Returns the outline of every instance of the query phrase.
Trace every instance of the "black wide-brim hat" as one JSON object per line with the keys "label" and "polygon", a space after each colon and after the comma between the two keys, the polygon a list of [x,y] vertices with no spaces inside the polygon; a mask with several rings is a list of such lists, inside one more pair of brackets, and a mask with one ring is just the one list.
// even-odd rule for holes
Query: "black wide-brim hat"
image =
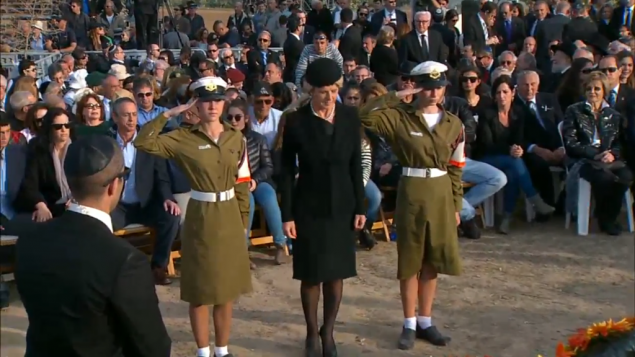
{"label": "black wide-brim hat", "polygon": [[416,62],[409,61],[405,61],[400,64],[399,68],[399,72],[402,77],[412,77],[411,73],[413,69],[417,66]]}
{"label": "black wide-brim hat", "polygon": [[315,88],[319,88],[333,85],[339,81],[342,77],[342,68],[333,60],[329,58],[323,57],[315,60],[307,66],[305,77],[306,82],[311,86]]}

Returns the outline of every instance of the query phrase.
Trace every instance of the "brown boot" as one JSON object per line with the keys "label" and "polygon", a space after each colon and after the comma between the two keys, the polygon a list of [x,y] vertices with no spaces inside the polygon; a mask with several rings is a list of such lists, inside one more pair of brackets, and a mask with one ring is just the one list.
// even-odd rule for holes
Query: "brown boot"
{"label": "brown boot", "polygon": [[275,263],[278,265],[286,264],[288,262],[287,257],[286,251],[285,251],[284,247],[276,245]]}
{"label": "brown boot", "polygon": [[155,284],[158,285],[168,285],[172,283],[172,281],[167,277],[167,273],[165,268],[155,267],[151,270],[153,270],[153,275],[155,280]]}

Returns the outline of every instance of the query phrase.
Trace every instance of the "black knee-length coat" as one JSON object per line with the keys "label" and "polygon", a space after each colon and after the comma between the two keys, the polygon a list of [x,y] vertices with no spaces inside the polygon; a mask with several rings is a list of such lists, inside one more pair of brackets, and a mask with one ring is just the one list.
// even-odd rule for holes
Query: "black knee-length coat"
{"label": "black knee-length coat", "polygon": [[[335,117],[332,124],[314,115],[310,105],[306,105],[287,115],[283,136],[282,151],[281,186],[281,208],[283,222],[295,221],[297,237],[294,243],[293,275],[294,279],[316,283],[349,278],[356,275],[354,218],[356,214],[364,215],[364,193],[361,162],[361,124],[355,108],[347,107],[338,103],[335,112]],[[296,172],[300,172],[296,182],[295,176]]]}

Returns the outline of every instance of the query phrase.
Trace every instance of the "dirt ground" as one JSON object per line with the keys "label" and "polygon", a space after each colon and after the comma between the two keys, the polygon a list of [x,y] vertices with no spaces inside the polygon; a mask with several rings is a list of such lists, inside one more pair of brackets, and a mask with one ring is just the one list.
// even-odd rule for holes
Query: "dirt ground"
{"label": "dirt ground", "polygon": [[[539,353],[546,357],[553,357],[556,344],[578,328],[603,319],[632,315],[635,309],[633,235],[628,232],[617,238],[594,234],[580,237],[564,230],[561,218],[553,222],[540,224],[515,223],[513,235],[501,236],[488,230],[479,241],[461,240],[464,274],[458,277],[441,277],[433,321],[454,339],[450,347],[436,348],[418,341],[414,350],[406,352],[396,351],[396,342],[402,323],[398,284],[395,279],[397,254],[394,243],[382,243],[371,252],[358,252],[358,277],[345,281],[345,292],[335,336],[341,356],[367,356],[372,357],[399,356],[451,356],[534,357]],[[291,279],[291,265],[274,266],[269,255],[262,253],[251,253],[259,267],[253,274],[254,292],[241,298],[236,306],[230,350],[241,357],[286,357],[301,356],[305,333],[299,293],[299,283]],[[179,283],[177,278],[171,287],[156,287],[164,320],[173,342],[173,357],[194,356],[196,348],[190,333],[187,305],[179,300]],[[14,291],[11,307],[2,313],[1,357],[23,357],[24,338],[28,320]]]}

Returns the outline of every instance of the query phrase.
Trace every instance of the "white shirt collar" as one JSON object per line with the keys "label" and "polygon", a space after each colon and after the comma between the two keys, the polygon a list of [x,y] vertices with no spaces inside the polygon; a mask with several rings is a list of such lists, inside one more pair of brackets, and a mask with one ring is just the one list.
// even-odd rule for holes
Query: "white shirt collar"
{"label": "white shirt collar", "polygon": [[571,68],[571,66],[568,66],[562,70],[561,73],[562,74],[563,74]]}
{"label": "white shirt collar", "polygon": [[[119,133],[117,133],[116,138],[117,142],[121,145],[124,145],[124,141],[123,140]],[[132,139],[127,143],[125,143],[126,145],[128,144],[132,144],[134,140],[135,140],[137,136],[137,132],[135,130],[135,133]]]}
{"label": "white shirt collar", "polygon": [[619,92],[620,86],[619,82],[616,87],[614,87],[611,91],[615,92],[616,96]]}
{"label": "white shirt collar", "polygon": [[299,35],[291,32],[289,33],[299,40],[301,40]]}
{"label": "white shirt collar", "polygon": [[100,210],[93,208],[81,205],[75,203],[71,203],[67,210],[92,217],[100,221],[105,224],[110,231],[113,232],[112,220],[109,214]]}
{"label": "white shirt collar", "polygon": [[[611,106],[606,102],[608,101],[604,100],[603,101],[601,107],[601,109],[603,109]],[[592,104],[587,101],[585,101],[585,103],[588,107],[593,108]]]}

